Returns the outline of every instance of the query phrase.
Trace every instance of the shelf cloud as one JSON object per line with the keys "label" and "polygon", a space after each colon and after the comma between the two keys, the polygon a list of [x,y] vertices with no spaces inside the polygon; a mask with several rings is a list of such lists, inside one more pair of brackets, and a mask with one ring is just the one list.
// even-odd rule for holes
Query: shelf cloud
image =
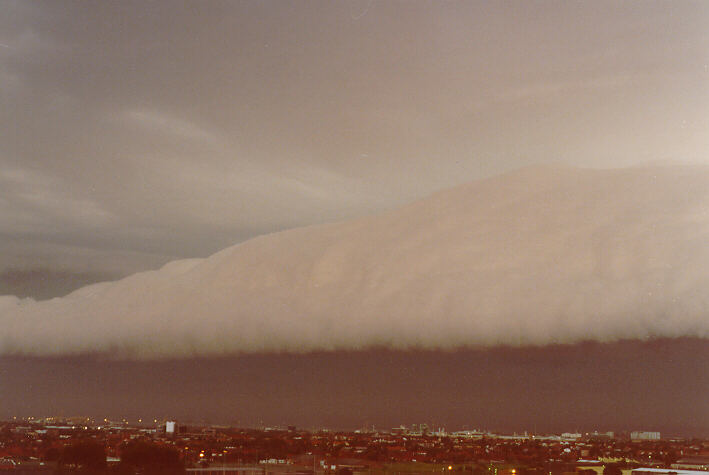
{"label": "shelf cloud", "polygon": [[453,188],[386,213],[332,224],[304,227],[257,237],[202,259],[178,260],[156,271],[138,273],[118,281],[89,285],[63,297],[41,302],[9,296],[0,297],[0,353],[41,355],[103,353],[140,358],[152,358],[233,353],[358,349],[375,347],[444,349],[504,345],[532,345],[662,337],[709,337],[709,167],[672,165],[600,170],[555,166],[533,167]]}

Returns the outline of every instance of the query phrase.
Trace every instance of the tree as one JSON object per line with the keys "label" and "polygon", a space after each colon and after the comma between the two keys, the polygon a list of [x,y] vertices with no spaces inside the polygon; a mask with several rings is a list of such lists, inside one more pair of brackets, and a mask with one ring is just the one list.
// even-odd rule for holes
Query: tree
{"label": "tree", "polygon": [[94,474],[104,473],[106,468],[106,455],[104,446],[92,440],[80,441],[65,447],[59,459],[59,467],[61,472],[70,471],[77,471]]}
{"label": "tree", "polygon": [[58,462],[60,459],[62,454],[61,450],[55,447],[51,447],[46,450],[42,456],[42,460],[46,462]]}
{"label": "tree", "polygon": [[178,452],[173,448],[161,446],[151,442],[139,441],[131,441],[124,445],[121,451],[121,457],[120,468],[122,473],[141,474],[169,474],[171,475],[184,473],[184,464],[180,457]]}
{"label": "tree", "polygon": [[603,475],[622,475],[622,471],[620,467],[616,464],[607,464],[606,466],[605,464],[603,471]]}

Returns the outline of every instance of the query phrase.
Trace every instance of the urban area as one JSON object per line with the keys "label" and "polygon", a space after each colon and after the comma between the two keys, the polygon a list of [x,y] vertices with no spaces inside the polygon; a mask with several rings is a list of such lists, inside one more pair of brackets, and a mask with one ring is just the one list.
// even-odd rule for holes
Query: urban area
{"label": "urban area", "polygon": [[176,421],[118,421],[52,417],[40,419],[28,418],[0,422],[0,473],[45,475],[68,473],[103,474],[201,474],[276,475],[435,474],[469,473],[480,475],[709,475],[709,440],[660,436],[660,432],[530,434],[500,434],[479,430],[448,432],[422,424],[385,430],[365,429],[355,431],[303,430],[292,426],[243,429],[222,426],[181,424]]}

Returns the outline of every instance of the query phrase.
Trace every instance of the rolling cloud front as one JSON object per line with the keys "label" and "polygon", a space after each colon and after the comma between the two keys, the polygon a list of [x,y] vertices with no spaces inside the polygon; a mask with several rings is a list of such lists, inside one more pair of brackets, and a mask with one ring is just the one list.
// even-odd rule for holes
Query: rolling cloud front
{"label": "rolling cloud front", "polygon": [[709,301],[705,291],[709,284],[709,166],[656,166],[604,171],[561,167],[534,167],[442,192],[397,210],[371,217],[269,234],[220,251],[209,258],[173,261],[159,270],[136,274],[117,282],[89,285],[64,297],[42,302],[8,296],[0,299],[0,324],[4,330],[0,352],[43,355],[106,352],[135,357],[189,356],[239,352],[345,350],[382,347],[439,349],[499,345],[533,345],[671,337],[709,338]]}

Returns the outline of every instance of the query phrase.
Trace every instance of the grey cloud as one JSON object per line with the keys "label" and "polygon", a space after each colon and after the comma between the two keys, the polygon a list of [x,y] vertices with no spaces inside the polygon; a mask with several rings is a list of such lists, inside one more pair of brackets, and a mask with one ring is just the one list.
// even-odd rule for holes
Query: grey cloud
{"label": "grey cloud", "polygon": [[5,190],[1,204],[4,218],[0,218],[7,225],[12,224],[25,223],[25,230],[38,230],[47,225],[47,219],[59,225],[63,223],[70,225],[80,223],[85,226],[101,226],[111,221],[111,215],[94,202],[72,195],[70,190],[56,179],[30,170],[6,168],[0,171],[0,186]]}
{"label": "grey cloud", "polygon": [[[166,262],[170,257],[204,257],[221,248],[264,233],[369,214],[393,208],[434,191],[529,164],[550,161],[602,167],[669,159],[707,163],[709,146],[708,7],[704,2],[627,2],[525,3],[450,2],[445,4],[372,2],[367,8],[348,4],[259,2],[194,4],[177,2],[74,3],[6,1],[0,23],[0,117],[0,247],[15,251],[6,261],[68,261],[78,247],[94,260],[81,266],[112,272],[116,253],[142,255],[145,259],[127,259],[134,271]],[[35,181],[18,183],[18,172]]]}
{"label": "grey cloud", "polygon": [[0,268],[11,271],[17,269],[22,270],[45,269],[49,272],[65,272],[83,274],[107,274],[123,276],[142,270],[154,269],[175,258],[176,256],[157,252],[144,252],[122,249],[117,245],[113,248],[101,247],[99,243],[86,240],[67,244],[66,240],[77,241],[69,238],[60,239],[57,235],[48,234],[37,237],[30,235],[1,235],[0,244]]}
{"label": "grey cloud", "polygon": [[120,275],[104,272],[79,272],[66,270],[62,271],[44,268],[37,268],[25,269],[11,268],[0,272],[0,295],[14,295],[20,298],[31,298],[42,300],[65,295],[81,287],[98,282],[116,280]]}

